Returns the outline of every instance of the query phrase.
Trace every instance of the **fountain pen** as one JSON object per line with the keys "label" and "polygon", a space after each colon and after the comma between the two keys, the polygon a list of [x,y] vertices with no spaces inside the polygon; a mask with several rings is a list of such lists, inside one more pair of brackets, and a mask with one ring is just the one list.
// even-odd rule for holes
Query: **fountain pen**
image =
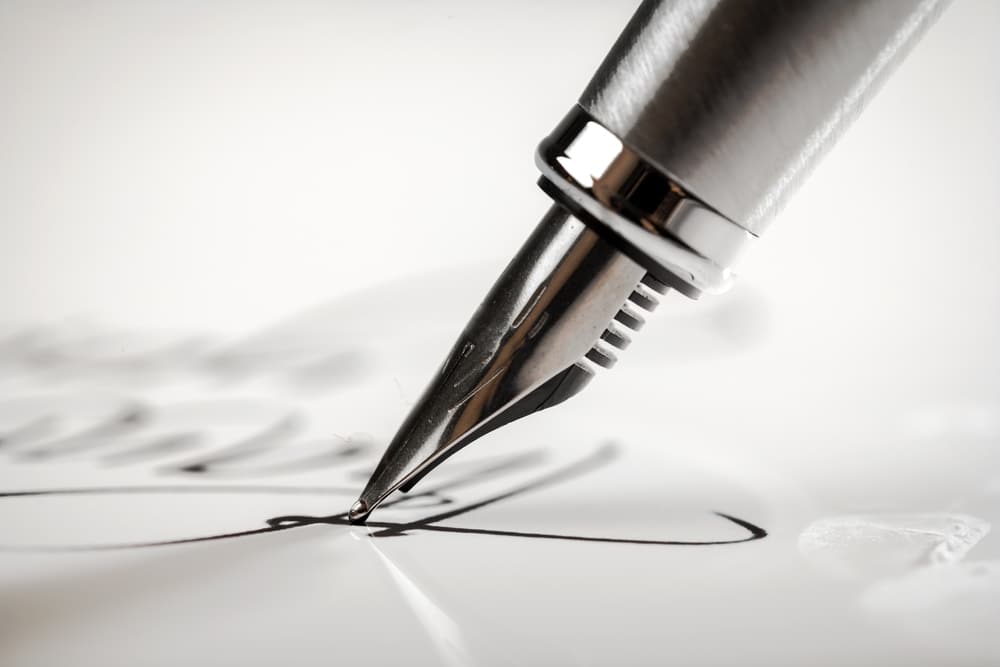
{"label": "fountain pen", "polygon": [[554,202],[479,306],[442,365],[393,438],[347,518],[359,524],[395,490],[406,491],[442,461],[472,441],[512,421],[563,402],[581,390],[601,367],[610,367],[661,295],[671,288],[691,298],[725,291],[732,282],[735,262],[756,241],[788,197],[826,150],[832,145],[943,8],[945,0],[650,0],[643,1],[569,113],[541,143],[536,154],[540,187]]}

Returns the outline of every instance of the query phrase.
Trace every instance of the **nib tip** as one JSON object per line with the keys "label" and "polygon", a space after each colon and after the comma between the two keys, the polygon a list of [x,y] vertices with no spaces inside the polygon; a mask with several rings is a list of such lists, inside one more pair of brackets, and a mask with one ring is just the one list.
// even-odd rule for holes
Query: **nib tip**
{"label": "nib tip", "polygon": [[362,500],[359,500],[349,509],[348,518],[351,524],[357,524],[365,522],[370,512],[368,505]]}

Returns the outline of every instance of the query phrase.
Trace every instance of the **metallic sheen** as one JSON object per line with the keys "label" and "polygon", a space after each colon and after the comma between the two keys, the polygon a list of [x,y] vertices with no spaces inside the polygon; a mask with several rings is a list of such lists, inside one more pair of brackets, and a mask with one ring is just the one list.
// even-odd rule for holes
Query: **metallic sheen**
{"label": "metallic sheen", "polygon": [[734,263],[755,237],[744,229],[689,196],[658,169],[626,146],[613,134],[576,106],[550,136],[542,141],[536,155],[536,163],[542,173],[541,188],[591,225],[611,232],[624,250],[662,280],[672,284],[689,296],[725,291],[732,282]]}
{"label": "metallic sheen", "polygon": [[557,204],[551,208],[495,284],[458,339],[444,363],[397,432],[350,515],[351,522],[363,521],[394,489],[408,489],[427,472],[474,439],[506,423],[561,402],[580,390],[599,366],[608,367],[615,362],[615,348],[622,349],[629,342],[624,328],[638,329],[643,323],[638,305],[647,310],[656,305],[656,293],[666,290],[640,267]]}
{"label": "metallic sheen", "polygon": [[886,77],[946,4],[943,0],[649,0],[643,2],[580,98],[580,104],[589,115],[697,199],[758,236],[791,192],[853,119]]}
{"label": "metallic sheen", "polygon": [[751,239],[760,234],[786,198],[847,125],[945,4],[944,0],[648,0],[643,3],[599,69],[574,110],[538,148],[543,187],[557,202],[507,267],[396,434],[348,518],[359,523],[394,490],[406,490],[447,457],[476,438],[511,421],[556,404],[578,392],[598,366],[610,367],[629,340],[624,328],[636,330],[643,324],[638,308],[651,308],[664,281],[692,296],[728,286],[732,264]]}

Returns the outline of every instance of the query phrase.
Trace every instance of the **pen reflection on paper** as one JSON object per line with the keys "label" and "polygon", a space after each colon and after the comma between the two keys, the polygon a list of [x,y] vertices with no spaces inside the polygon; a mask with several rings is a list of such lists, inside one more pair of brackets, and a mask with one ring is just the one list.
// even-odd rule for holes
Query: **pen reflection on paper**
{"label": "pen reflection on paper", "polygon": [[[165,545],[244,537],[316,524],[346,525],[344,514],[327,514],[356,496],[382,449],[370,434],[339,431],[340,423],[368,424],[358,412],[384,416],[384,385],[394,386],[396,372],[424,376],[423,359],[441,356],[431,348],[452,333],[457,321],[452,304],[424,320],[440,324],[441,336],[432,328],[401,342],[379,340],[361,333],[398,330],[377,321],[379,312],[400,316],[416,302],[395,288],[350,299],[232,343],[201,336],[141,336],[101,330],[80,323],[23,331],[0,339],[0,516],[10,528],[0,540],[0,549],[64,551]],[[684,535],[614,537],[455,525],[455,518],[471,519],[477,510],[596,475],[622,457],[622,446],[579,443],[568,460],[555,461],[542,446],[499,457],[464,457],[448,467],[452,475],[426,480],[422,489],[393,500],[394,521],[369,523],[375,537],[441,532],[515,537],[659,545],[729,544],[761,539],[767,532],[749,522],[706,506],[704,513],[720,522],[719,539],[684,539]],[[472,491],[485,479],[507,486],[481,499]],[[467,282],[446,276],[434,279],[452,286]],[[430,285],[413,285],[423,293],[435,293]],[[710,327],[729,320],[714,315]]]}

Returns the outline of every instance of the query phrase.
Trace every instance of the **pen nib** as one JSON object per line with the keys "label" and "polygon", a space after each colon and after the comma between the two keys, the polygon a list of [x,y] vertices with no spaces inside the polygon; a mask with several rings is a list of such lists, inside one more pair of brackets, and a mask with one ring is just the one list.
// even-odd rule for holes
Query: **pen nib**
{"label": "pen nib", "polygon": [[366,503],[359,499],[350,509],[348,515],[349,521],[353,524],[363,523],[369,515],[370,511]]}
{"label": "pen nib", "polygon": [[637,305],[648,310],[656,306],[656,292],[663,293],[667,287],[645,275],[645,271],[556,204],[546,215],[490,291],[466,327],[442,367],[404,421],[348,516],[352,523],[362,522],[393,490],[408,490],[427,472],[467,444],[502,425],[564,401],[584,388],[598,366],[609,367],[615,363],[614,348],[623,349],[630,342],[625,329],[637,329],[644,323]]}

